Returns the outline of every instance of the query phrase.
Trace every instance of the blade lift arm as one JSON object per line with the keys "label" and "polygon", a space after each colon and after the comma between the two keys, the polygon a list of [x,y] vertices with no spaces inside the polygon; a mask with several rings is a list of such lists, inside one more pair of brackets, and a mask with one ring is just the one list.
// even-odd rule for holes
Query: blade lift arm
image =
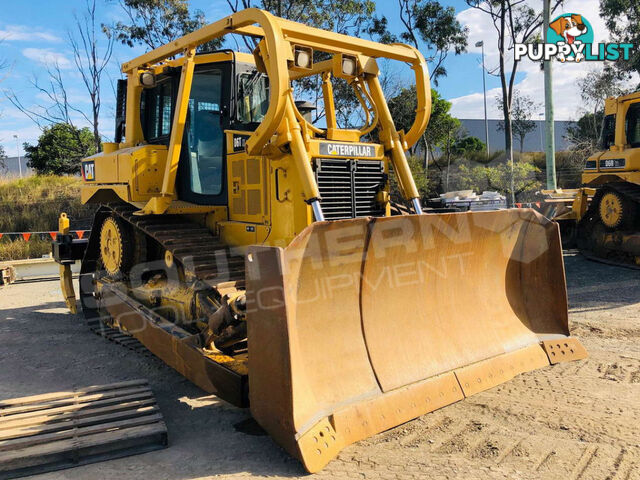
{"label": "blade lift arm", "polygon": [[374,102],[377,106],[379,111],[380,135],[381,139],[384,143],[386,150],[391,152],[391,160],[398,179],[399,186],[404,198],[411,201],[416,214],[422,214],[422,210],[420,200],[420,195],[418,191],[407,160],[403,143],[400,135],[396,129],[381,86],[377,75],[371,76],[366,79],[368,85]]}

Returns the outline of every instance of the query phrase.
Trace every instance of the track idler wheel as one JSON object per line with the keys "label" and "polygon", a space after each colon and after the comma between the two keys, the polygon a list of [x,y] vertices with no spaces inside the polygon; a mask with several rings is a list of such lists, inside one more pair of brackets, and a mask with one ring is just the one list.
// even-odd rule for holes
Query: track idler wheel
{"label": "track idler wheel", "polygon": [[598,215],[601,222],[607,229],[612,230],[631,227],[633,223],[635,214],[634,204],[618,192],[612,190],[608,190],[603,193],[598,206]]}
{"label": "track idler wheel", "polygon": [[122,220],[114,216],[109,216],[103,221],[100,232],[100,259],[103,266],[108,275],[113,278],[120,278],[126,274],[132,266],[134,253],[130,229]]}

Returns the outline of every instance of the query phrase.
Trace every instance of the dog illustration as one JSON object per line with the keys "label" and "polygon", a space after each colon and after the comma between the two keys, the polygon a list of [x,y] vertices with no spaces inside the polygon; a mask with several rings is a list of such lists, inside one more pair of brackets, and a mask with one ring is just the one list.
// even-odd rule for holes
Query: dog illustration
{"label": "dog illustration", "polygon": [[[559,35],[565,39],[565,42],[557,42],[558,46],[566,45],[581,44],[582,42],[575,39],[578,37],[587,33],[588,28],[584,23],[581,15],[573,14],[572,15],[560,17],[550,24],[550,27]],[[561,62],[570,61],[579,62],[584,59],[584,54],[580,53],[576,53],[575,57],[567,56],[563,53],[559,53],[557,57]]]}

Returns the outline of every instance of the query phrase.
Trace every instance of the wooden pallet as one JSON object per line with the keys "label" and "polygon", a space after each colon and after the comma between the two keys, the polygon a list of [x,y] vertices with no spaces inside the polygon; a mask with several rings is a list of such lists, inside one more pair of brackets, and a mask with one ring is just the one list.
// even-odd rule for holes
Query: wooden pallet
{"label": "wooden pallet", "polygon": [[156,450],[167,446],[167,431],[161,414],[146,380],[134,380],[125,382],[0,401],[0,480],[15,478]]}

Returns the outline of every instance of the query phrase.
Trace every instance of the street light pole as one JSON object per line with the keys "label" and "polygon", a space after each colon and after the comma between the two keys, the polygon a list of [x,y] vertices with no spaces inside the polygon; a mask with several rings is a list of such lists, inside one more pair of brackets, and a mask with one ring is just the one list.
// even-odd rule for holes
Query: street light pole
{"label": "street light pole", "polygon": [[487,109],[486,86],[486,72],[485,65],[484,42],[482,41],[475,43],[476,47],[482,47],[482,59],[483,81],[484,107],[485,125],[485,140],[487,152],[487,159],[490,155],[489,134],[488,124]]}
{"label": "street light pole", "polygon": [[540,131],[540,146],[541,152],[544,152],[543,132],[544,128],[544,119],[545,113],[540,113],[539,116],[540,118],[538,127]]}
{"label": "street light pole", "polygon": [[[557,184],[555,162],[555,143],[554,120],[553,95],[552,74],[552,61],[544,61],[543,65],[544,69],[545,102],[546,152],[546,169],[547,189],[552,190],[556,190]],[[543,29],[544,43],[546,44],[550,21],[550,0],[543,0]]]}
{"label": "street light pole", "polygon": [[21,179],[23,176],[22,174],[21,161],[18,135],[16,134],[12,136],[16,139],[17,154],[18,158],[19,174]]}

